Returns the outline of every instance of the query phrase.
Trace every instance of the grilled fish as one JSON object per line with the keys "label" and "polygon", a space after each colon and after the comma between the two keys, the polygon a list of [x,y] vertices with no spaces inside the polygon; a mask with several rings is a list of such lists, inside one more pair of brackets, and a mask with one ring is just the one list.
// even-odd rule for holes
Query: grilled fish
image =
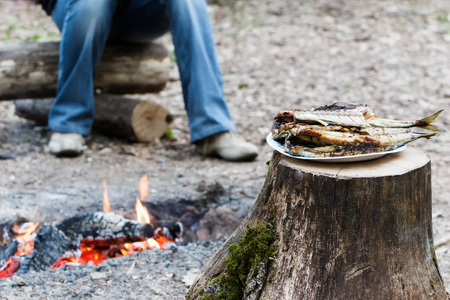
{"label": "grilled fish", "polygon": [[273,138],[284,145],[285,151],[293,155],[312,157],[330,157],[372,153],[393,150],[419,138],[430,138],[446,131],[430,123],[440,115],[441,110],[428,117],[415,121],[402,121],[376,118],[370,108],[366,105],[338,103],[332,105],[306,110],[281,111],[275,118],[272,130]]}
{"label": "grilled fish", "polygon": [[296,127],[291,130],[289,135],[286,140],[286,146],[289,152],[293,152],[291,144],[303,146],[302,145],[318,147],[331,146],[341,146],[338,148],[343,151],[347,151],[347,153],[338,153],[341,155],[349,155],[387,151],[393,150],[410,142],[423,137],[427,138],[436,135],[436,132],[424,129],[420,131],[412,130],[408,132],[402,132],[390,134],[367,135],[355,133],[350,133],[331,131],[318,130],[310,128],[302,128]]}
{"label": "grilled fish", "polygon": [[[441,110],[428,117],[415,121],[402,121],[386,119],[376,118],[371,110],[367,105],[343,103],[338,102],[331,105],[315,108],[308,110],[300,110],[291,112],[294,122],[307,122],[319,123],[325,126],[330,125],[335,125],[359,127],[403,127],[422,126],[430,124],[436,119],[443,110]],[[287,111],[282,111],[281,113],[285,118],[289,115]]]}

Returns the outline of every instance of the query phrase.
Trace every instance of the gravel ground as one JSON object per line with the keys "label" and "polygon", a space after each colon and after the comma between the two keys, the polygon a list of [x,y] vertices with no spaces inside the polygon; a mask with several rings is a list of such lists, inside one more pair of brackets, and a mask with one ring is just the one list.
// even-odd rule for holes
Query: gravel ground
{"label": "gravel ground", "polygon": [[[43,222],[101,209],[102,188],[101,179],[107,179],[113,210],[126,213],[132,210],[137,192],[137,184],[141,174],[149,174],[153,200],[189,194],[200,183],[213,184],[217,181],[243,199],[256,199],[267,171],[265,164],[273,152],[264,142],[274,116],[280,109],[304,108],[344,101],[369,104],[379,118],[416,119],[441,109],[447,109],[436,122],[449,130],[450,86],[450,3],[444,0],[414,1],[337,1],[251,0],[223,6],[210,5],[219,55],[224,75],[225,91],[238,131],[260,148],[260,156],[252,163],[231,163],[196,155],[191,145],[180,87],[174,66],[172,82],[156,97],[176,116],[172,128],[176,141],[162,139],[150,144],[128,144],[122,141],[94,135],[89,138],[89,149],[84,156],[73,159],[56,159],[45,152],[50,132],[14,116],[13,104],[6,102],[0,103],[0,153],[11,155],[16,159],[0,161],[0,218],[11,218],[17,214]],[[433,200],[433,228],[439,263],[446,286],[450,291],[450,214],[448,153],[450,138],[448,134],[432,140],[421,140],[414,143],[430,155],[432,162]],[[99,272],[117,280],[82,280],[82,285],[70,277],[73,271],[46,272],[41,278],[51,278],[55,274],[72,282],[71,288],[84,293],[97,287],[101,281],[103,295],[91,294],[100,297],[113,296],[117,298],[127,297],[139,282],[145,293],[157,286],[167,299],[180,299],[186,288],[181,282],[176,289],[169,284],[155,285],[147,280],[139,280],[147,275],[115,277],[115,271],[126,272],[135,258],[123,258],[99,271],[92,267],[83,267],[79,274],[86,272],[86,279]],[[1,1],[0,39],[21,40],[57,38],[57,31],[40,10],[22,5],[17,1]],[[21,298],[34,297],[34,284],[21,285],[13,278],[0,286],[13,299],[16,292]],[[44,299],[56,298],[57,292],[68,295],[60,280],[54,280],[54,285],[41,285],[36,291]],[[141,262],[155,255],[173,255],[163,251],[156,253],[145,253],[138,257]],[[178,271],[173,270],[176,279],[185,272],[181,266]],[[168,35],[163,40],[169,45],[171,40]],[[116,289],[115,285],[133,287]],[[212,253],[202,256],[203,262]],[[175,284],[177,279],[167,280]],[[91,296],[79,294],[79,298]]]}
{"label": "gravel ground", "polygon": [[97,266],[90,266],[70,267],[63,270],[57,270],[40,273],[30,273],[5,279],[0,281],[0,299],[23,299],[27,298],[36,299],[104,299],[111,295],[115,299],[136,299],[153,299],[157,300],[174,299],[183,299],[186,289],[193,281],[203,264],[221,244],[220,242],[195,242],[184,245],[180,245],[167,250],[144,251],[137,254],[109,260]]}

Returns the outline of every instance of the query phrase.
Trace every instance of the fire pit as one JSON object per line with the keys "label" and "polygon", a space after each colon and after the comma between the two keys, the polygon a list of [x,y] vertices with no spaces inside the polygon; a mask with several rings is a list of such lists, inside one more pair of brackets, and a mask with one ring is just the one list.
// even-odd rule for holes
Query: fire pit
{"label": "fire pit", "polygon": [[148,200],[150,196],[147,175],[141,178],[139,185],[140,189],[140,197],[136,201],[136,210],[137,220],[131,220],[110,211],[106,182],[104,181],[104,195],[103,204],[104,212],[100,212],[74,216],[68,219],[41,226],[37,223],[20,221],[3,225],[2,243],[6,245],[0,252],[0,279],[10,277],[16,273],[21,274],[31,271],[42,271],[48,269],[56,269],[66,266],[73,266],[82,264],[97,265],[110,258],[134,254],[143,250],[154,249],[167,249],[171,244],[182,240],[183,226],[180,222],[172,223],[163,223],[155,229],[151,224],[151,217],[141,200]]}
{"label": "fire pit", "polygon": [[[97,297],[101,298],[107,295],[125,295],[134,290],[137,296],[144,294],[151,299],[183,299],[187,288],[191,285],[202,266],[221,245],[223,239],[227,237],[248,213],[254,201],[254,195],[247,194],[240,186],[224,186],[218,182],[209,182],[201,181],[184,189],[183,193],[172,193],[155,191],[152,182],[143,184],[148,189],[142,193],[129,191],[125,193],[108,183],[108,192],[105,181],[103,195],[103,213],[101,197],[101,180],[99,180],[97,194],[100,199],[97,203],[84,207],[72,215],[66,214],[65,218],[61,218],[57,209],[45,211],[46,216],[29,214],[28,220],[22,218],[0,219],[0,253],[9,253],[3,257],[2,266],[8,266],[14,275],[0,280],[0,299],[14,299],[23,295],[28,295],[33,298],[45,297],[49,299]],[[161,237],[161,232],[166,238],[171,231],[180,229],[178,222],[183,224],[183,241],[167,242],[163,243],[167,249],[152,248],[147,251],[139,251],[149,246],[143,246],[148,239],[128,243],[120,240],[106,248],[97,245],[96,250],[101,252],[86,252],[87,248],[92,246],[81,238],[77,251],[61,251],[51,259],[56,263],[48,263],[38,270],[38,277],[35,269],[30,268],[25,272],[20,271],[20,264],[8,265],[6,256],[20,262],[30,255],[22,254],[14,256],[16,249],[12,246],[18,234],[32,225],[37,225],[36,230],[28,236],[34,242],[31,246],[37,247],[36,240],[45,229],[67,221],[72,218],[95,214],[102,217],[109,214],[118,215],[122,220],[130,222],[147,224],[146,220],[138,216],[136,209],[123,205],[131,201],[116,201],[120,199],[140,199],[141,203],[149,212],[150,225],[154,231],[153,238]],[[94,264],[96,254],[100,259],[102,254],[109,258],[100,263]],[[36,200],[48,194],[35,194]],[[66,203],[77,201],[77,197],[72,197]],[[6,246],[11,246],[11,251],[6,251]],[[126,251],[134,255],[122,255]],[[55,217],[48,217],[50,211]],[[148,186],[153,186],[149,192]],[[137,185],[139,176],[135,181]],[[127,249],[131,243],[132,248]],[[176,233],[171,238],[175,239]]]}

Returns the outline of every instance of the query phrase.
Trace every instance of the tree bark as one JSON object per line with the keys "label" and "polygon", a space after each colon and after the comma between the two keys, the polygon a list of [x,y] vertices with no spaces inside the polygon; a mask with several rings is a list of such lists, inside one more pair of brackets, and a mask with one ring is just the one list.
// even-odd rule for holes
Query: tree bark
{"label": "tree bark", "polygon": [[269,167],[269,172],[261,192],[248,218],[244,221],[204,267],[187,295],[187,299],[200,299],[207,296],[211,299],[223,299],[223,295],[218,298],[220,277],[228,272],[226,258],[230,257],[229,246],[240,241],[239,248],[247,231],[264,222],[272,225],[276,232],[273,242],[277,247],[276,253],[270,260],[262,261],[255,269],[253,276],[249,275],[242,299],[391,299],[448,299],[439,270],[433,246],[431,207],[431,164],[428,156],[416,148],[409,146],[405,151],[370,161],[338,164],[310,162],[291,158],[275,152]]}
{"label": "tree bark", "polygon": [[[97,69],[95,81],[95,90],[99,90],[103,93],[122,94],[135,94],[155,92],[162,90],[169,79],[170,62],[166,48],[158,43],[142,44],[119,43],[121,44],[108,44]],[[0,42],[0,100],[54,97],[57,83],[59,55],[59,42]]]}
{"label": "tree bark", "polygon": [[[160,137],[164,135],[173,119],[172,115],[163,107],[151,101],[108,95],[98,95],[95,99],[95,112],[93,130],[100,133],[110,136],[125,138],[131,141],[148,142]],[[48,115],[54,100],[52,99],[27,99],[23,100],[15,100],[16,115],[34,121],[40,125],[46,125],[48,121]]]}

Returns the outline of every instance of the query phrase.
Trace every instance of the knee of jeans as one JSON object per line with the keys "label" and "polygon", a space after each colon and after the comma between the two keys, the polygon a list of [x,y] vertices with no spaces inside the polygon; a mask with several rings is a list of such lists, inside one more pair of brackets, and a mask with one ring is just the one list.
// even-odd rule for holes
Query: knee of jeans
{"label": "knee of jeans", "polygon": [[96,1],[88,0],[72,0],[69,2],[69,6],[73,11],[73,12],[81,16],[86,19],[91,20],[99,19],[99,18],[113,14],[113,9],[116,4],[117,0],[94,0]]}

